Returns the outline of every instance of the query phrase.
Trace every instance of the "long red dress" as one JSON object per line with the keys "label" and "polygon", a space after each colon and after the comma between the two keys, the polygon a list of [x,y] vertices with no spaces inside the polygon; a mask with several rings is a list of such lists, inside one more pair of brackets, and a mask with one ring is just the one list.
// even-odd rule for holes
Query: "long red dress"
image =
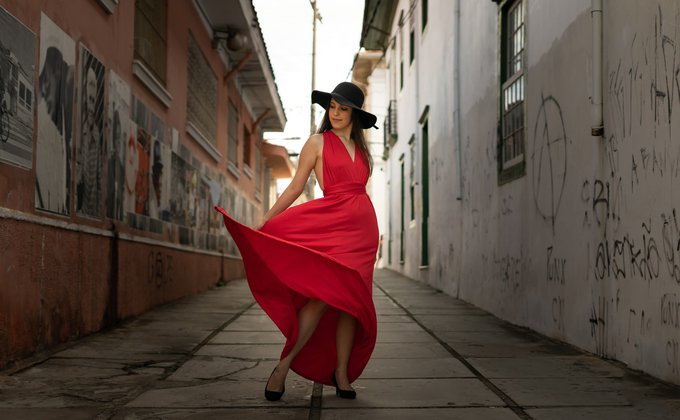
{"label": "long red dress", "polygon": [[223,214],[225,224],[241,253],[249,285],[256,300],[285,336],[287,340],[280,358],[288,354],[296,342],[298,334],[298,311],[311,298],[320,299],[329,305],[312,336],[293,361],[291,368],[303,377],[329,385],[336,366],[336,333],[339,310],[349,313],[358,321],[348,368],[349,381],[354,381],[363,371],[375,346],[377,328],[375,310],[372,298],[372,278],[378,243],[378,228],[374,208],[365,190],[369,175],[368,163],[355,145],[354,161],[338,136],[330,130],[323,133],[323,149],[322,153],[324,197],[291,207],[271,219],[258,231],[236,222],[222,208],[215,208]]}

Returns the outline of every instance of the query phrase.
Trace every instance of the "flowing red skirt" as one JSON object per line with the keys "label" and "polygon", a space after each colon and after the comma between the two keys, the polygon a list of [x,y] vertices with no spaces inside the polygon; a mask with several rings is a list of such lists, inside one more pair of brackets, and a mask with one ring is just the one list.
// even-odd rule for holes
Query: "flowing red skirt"
{"label": "flowing red skirt", "polygon": [[298,311],[312,298],[321,300],[329,305],[312,336],[293,361],[291,367],[297,374],[314,381],[329,385],[336,366],[336,333],[339,311],[348,312],[358,321],[348,367],[348,375],[350,382],[359,377],[371,356],[376,340],[376,316],[372,296],[372,275],[378,243],[378,232],[374,209],[367,195],[355,185],[336,188],[335,192],[324,197],[290,208],[265,224],[261,230],[255,230],[239,223],[229,216],[222,208],[216,207],[223,215],[225,225],[240,250],[250,288],[257,302],[275,323],[287,340],[280,357],[285,357],[296,343],[298,334]]}

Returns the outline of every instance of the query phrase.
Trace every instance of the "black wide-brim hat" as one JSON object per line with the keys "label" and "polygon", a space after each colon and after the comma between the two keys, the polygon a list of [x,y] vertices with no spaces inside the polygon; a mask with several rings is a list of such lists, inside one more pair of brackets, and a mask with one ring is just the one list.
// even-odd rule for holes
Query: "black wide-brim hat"
{"label": "black wide-brim hat", "polygon": [[331,98],[343,105],[351,108],[357,113],[358,118],[362,125],[362,128],[367,129],[373,127],[377,129],[376,123],[377,117],[361,108],[364,101],[364,95],[361,89],[353,83],[347,82],[342,82],[335,87],[331,93],[313,90],[311,95],[312,103],[317,103],[327,110],[329,106]]}

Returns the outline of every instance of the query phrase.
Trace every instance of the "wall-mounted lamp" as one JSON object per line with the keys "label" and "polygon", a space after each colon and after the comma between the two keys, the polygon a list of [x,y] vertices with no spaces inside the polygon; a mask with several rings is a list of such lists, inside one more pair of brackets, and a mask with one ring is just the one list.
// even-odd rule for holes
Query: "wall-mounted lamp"
{"label": "wall-mounted lamp", "polygon": [[236,28],[232,27],[227,27],[227,29],[223,31],[214,31],[213,46],[216,49],[218,46],[220,41],[226,41],[226,45],[229,50],[234,51],[239,51],[246,45],[248,40],[247,37]]}

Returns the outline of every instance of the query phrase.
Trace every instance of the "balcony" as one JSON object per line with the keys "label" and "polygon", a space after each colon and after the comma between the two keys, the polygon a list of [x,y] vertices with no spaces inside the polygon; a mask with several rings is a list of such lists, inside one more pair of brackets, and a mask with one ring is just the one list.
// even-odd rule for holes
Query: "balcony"
{"label": "balcony", "polygon": [[398,138],[397,129],[397,105],[396,100],[390,100],[387,115],[384,121],[384,146],[385,154],[387,154],[390,148],[396,143]]}

